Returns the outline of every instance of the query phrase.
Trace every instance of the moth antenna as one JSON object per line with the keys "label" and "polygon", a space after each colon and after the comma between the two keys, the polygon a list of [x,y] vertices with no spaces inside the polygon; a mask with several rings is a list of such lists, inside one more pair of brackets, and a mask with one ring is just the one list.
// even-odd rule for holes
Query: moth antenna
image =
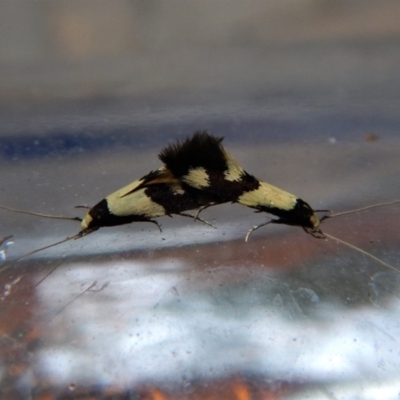
{"label": "moth antenna", "polygon": [[4,209],[5,210],[14,212],[24,214],[42,217],[54,219],[72,220],[81,222],[83,218],[75,217],[60,216],[45,214],[24,210],[16,209],[10,207],[2,206],[0,204],[0,209]]}
{"label": "moth antenna", "polygon": [[[320,221],[324,221],[326,219],[332,218],[344,215],[358,212],[363,211],[374,208],[400,203],[400,200],[395,200],[395,201],[379,203],[359,208],[341,212],[337,213],[332,213],[334,214],[324,216]],[[317,210],[320,211],[325,211],[323,210]]]}
{"label": "moth antenna", "polygon": [[87,230],[89,231],[82,230],[75,235],[70,237],[67,237],[60,241],[51,244],[32,251],[24,255],[1,268],[0,269],[0,273],[1,273],[9,269],[10,267],[24,259],[32,255],[55,246],[59,245],[68,241],[78,239],[92,232],[94,230]]}
{"label": "moth antenna", "polygon": [[383,261],[377,257],[370,253],[348,242],[342,240],[338,238],[324,232],[324,235],[329,238],[347,246],[365,255],[366,255],[379,263],[384,266],[400,274],[400,270],[389,264]]}

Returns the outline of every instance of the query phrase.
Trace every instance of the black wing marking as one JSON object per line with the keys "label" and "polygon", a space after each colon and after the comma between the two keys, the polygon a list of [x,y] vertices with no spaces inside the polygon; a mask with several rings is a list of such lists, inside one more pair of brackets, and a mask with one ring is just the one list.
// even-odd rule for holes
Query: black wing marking
{"label": "black wing marking", "polygon": [[144,176],[137,181],[137,185],[133,187],[133,188],[122,195],[121,198],[129,195],[139,190],[149,186],[162,184],[167,185],[175,185],[179,184],[179,181],[168,168],[163,167],[157,170],[152,171],[148,174]]}
{"label": "black wing marking", "polygon": [[227,202],[239,203],[260,211],[264,211],[279,217],[279,223],[291,225],[298,225],[313,229],[318,229],[319,221],[311,207],[305,202],[293,195],[258,179],[246,172],[234,158],[226,151],[222,145],[223,138],[214,137],[205,131],[198,131],[190,138],[167,147],[158,155],[160,159],[172,173],[182,181],[182,185],[188,192],[206,195],[210,206]]}
{"label": "black wing marking", "polygon": [[208,181],[206,185],[201,186],[201,191],[209,194],[209,201],[215,203],[236,202],[239,196],[248,191],[257,189],[259,186],[259,181],[253,176],[247,173],[226,151],[222,145],[223,137],[216,137],[204,131],[198,131],[190,138],[178,143],[170,145],[161,151],[159,155],[160,160],[180,179],[190,188],[196,190],[199,186],[194,177],[190,176],[190,172],[200,168],[204,169],[207,175]]}

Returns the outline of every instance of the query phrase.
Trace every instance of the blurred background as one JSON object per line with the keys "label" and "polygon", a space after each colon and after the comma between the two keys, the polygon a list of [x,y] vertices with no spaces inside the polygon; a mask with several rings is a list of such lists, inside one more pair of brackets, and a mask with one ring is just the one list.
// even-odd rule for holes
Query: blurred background
{"label": "blurred background", "polygon": [[[344,210],[399,199],[400,152],[400,2],[393,0],[320,0],[216,1],[41,0],[0,2],[0,204],[49,214],[82,215],[75,205],[94,205],[106,195],[161,166],[156,154],[167,144],[203,128],[225,138],[224,144],[249,172],[304,199],[316,209]],[[47,220],[1,210],[0,239],[13,235],[2,244],[0,267],[0,398],[213,399],[335,399],[339,398],[398,399],[400,306],[399,299],[399,273],[336,241],[313,239],[299,228],[270,225],[254,233],[247,244],[243,239],[248,229],[268,218],[237,205],[224,205],[206,210],[201,216],[215,224],[216,230],[184,218],[160,218],[164,232],[142,223],[101,230],[85,238],[50,249],[15,264],[8,264],[23,254],[76,233],[80,227],[73,222]],[[393,205],[327,221],[322,227],[331,234],[364,249],[399,269],[399,205]]]}

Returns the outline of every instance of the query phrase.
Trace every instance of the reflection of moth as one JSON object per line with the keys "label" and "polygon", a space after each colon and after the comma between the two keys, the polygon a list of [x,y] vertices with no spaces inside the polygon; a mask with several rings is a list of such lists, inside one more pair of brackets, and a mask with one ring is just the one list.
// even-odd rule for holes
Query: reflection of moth
{"label": "reflection of moth", "polygon": [[[325,219],[366,209],[400,202],[399,200],[335,214],[329,214],[319,219],[316,213],[328,210],[313,210],[308,203],[294,195],[260,180],[246,172],[221,144],[223,139],[215,137],[205,132],[196,132],[192,137],[168,146],[160,152],[159,157],[164,166],[150,173],[106,197],[88,211],[84,219],[40,214],[28,211],[17,210],[2,206],[3,209],[46,217],[81,221],[81,230],[75,235],[29,253],[19,259],[70,240],[80,238],[97,230],[102,227],[120,225],[138,221],[154,223],[161,229],[155,218],[174,214],[202,220],[197,216],[200,212],[209,207],[228,202],[241,204],[257,210],[256,212],[265,212],[279,217],[251,228],[246,235],[246,242],[251,232],[270,223],[299,226],[316,238],[329,237],[369,256],[384,265],[399,272],[397,269],[361,249],[321,231],[320,225]],[[185,210],[200,209],[196,216],[185,214]]]}

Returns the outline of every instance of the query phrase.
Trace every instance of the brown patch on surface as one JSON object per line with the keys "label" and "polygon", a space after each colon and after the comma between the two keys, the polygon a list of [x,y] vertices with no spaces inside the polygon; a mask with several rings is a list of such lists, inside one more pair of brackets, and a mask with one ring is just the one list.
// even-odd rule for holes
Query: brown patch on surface
{"label": "brown patch on surface", "polygon": [[369,133],[365,135],[364,138],[366,142],[374,142],[378,140],[379,140],[379,135],[373,133]]}

